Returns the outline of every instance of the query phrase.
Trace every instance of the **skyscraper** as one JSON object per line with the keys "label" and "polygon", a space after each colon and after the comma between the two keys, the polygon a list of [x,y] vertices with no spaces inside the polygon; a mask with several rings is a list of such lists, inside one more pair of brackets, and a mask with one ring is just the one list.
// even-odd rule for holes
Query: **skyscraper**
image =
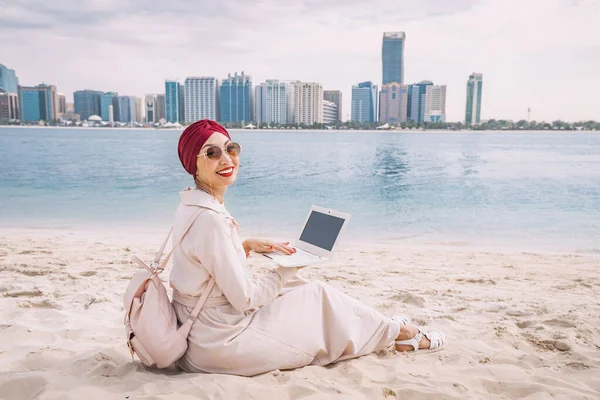
{"label": "skyscraper", "polygon": [[40,84],[40,85],[33,87],[18,86],[20,121],[28,122],[44,120],[45,121],[52,121],[57,119],[56,105],[57,103],[57,96],[56,87],[53,85]]}
{"label": "skyscraper", "polygon": [[181,86],[178,80],[165,80],[165,107],[166,121],[173,123],[180,121],[181,107],[184,107],[181,101]]}
{"label": "skyscraper", "polygon": [[332,102],[336,104],[337,108],[337,121],[342,121],[342,92],[338,90],[325,90],[324,93],[324,100]]}
{"label": "skyscraper", "polygon": [[99,91],[89,90],[81,90],[73,92],[74,102],[74,109],[75,113],[80,115],[81,120],[87,120],[90,116],[94,115],[101,116],[101,100],[103,92]]}
{"label": "skyscraper", "polygon": [[387,123],[392,125],[396,125],[407,121],[408,101],[408,86],[397,83],[391,83],[382,85],[380,93],[380,102],[379,107],[380,111],[379,116],[379,121],[382,123]]}
{"label": "skyscraper", "polygon": [[246,123],[252,121],[252,86],[251,77],[245,75],[243,71],[239,76],[236,72],[234,76],[228,75],[228,78],[222,80],[220,88],[220,117],[219,121],[224,122],[232,122],[237,123],[242,122]]}
{"label": "skyscraper", "polygon": [[19,87],[18,79],[14,70],[8,68],[2,64],[0,64],[0,92],[4,91],[8,93],[18,93],[18,85]]}
{"label": "skyscraper", "polygon": [[185,93],[185,89],[184,85],[180,85],[179,96],[179,121],[185,121],[185,96],[184,98]]}
{"label": "skyscraper", "polygon": [[156,114],[155,121],[156,122],[160,121],[162,119],[166,119],[166,105],[165,94],[157,94],[156,97],[155,110]]}
{"label": "skyscraper", "polygon": [[104,121],[110,121],[110,116],[109,107],[113,104],[113,119],[114,117],[114,106],[113,99],[119,95],[114,92],[106,92],[101,95],[100,100],[100,114],[98,114],[102,119]]}
{"label": "skyscraper", "polygon": [[444,85],[436,86],[438,85],[431,85],[426,87],[425,101],[424,122],[445,122],[446,116],[446,86]]}
{"label": "skyscraper", "polygon": [[110,117],[110,106],[109,109],[109,121],[114,122],[120,122],[120,107],[121,101],[120,103],[120,98],[116,92],[112,98],[112,120]]}
{"label": "skyscraper", "polygon": [[131,122],[131,101],[129,100],[129,96],[118,96],[117,98],[118,102],[118,106],[117,111],[118,109],[119,119],[115,116],[115,121],[126,123]]}
{"label": "skyscraper", "polygon": [[146,94],[144,99],[145,107],[145,122],[152,124],[157,122],[156,115],[157,95],[153,94]]}
{"label": "skyscraper", "polygon": [[195,122],[202,119],[219,120],[219,109],[218,80],[213,77],[188,77],[185,81],[185,93],[184,97],[185,113],[185,121],[191,123]]}
{"label": "skyscraper", "polygon": [[294,87],[293,83],[276,80],[268,80],[255,87],[254,108],[254,119],[259,125],[264,123],[269,124],[280,124],[282,125],[294,123],[294,104],[295,98]]}
{"label": "skyscraper", "polygon": [[294,82],[294,122],[299,125],[305,125],[310,126],[316,123],[323,123],[323,93],[322,84],[313,82]]}
{"label": "skyscraper", "polygon": [[394,82],[404,84],[404,60],[405,34],[404,32],[386,32],[383,34],[382,55],[382,83],[385,84]]}
{"label": "skyscraper", "polygon": [[421,81],[421,82],[411,85],[412,89],[411,88],[410,104],[409,108],[410,110],[410,114],[409,119],[419,124],[423,122],[424,118],[425,108],[425,100],[426,90],[428,86],[432,86],[434,82],[428,81]]}
{"label": "skyscraper", "polygon": [[66,113],[66,97],[65,95],[61,93],[57,93],[57,103],[56,107],[57,117],[61,117],[62,115]]}
{"label": "skyscraper", "polygon": [[377,122],[378,107],[378,87],[370,81],[366,81],[353,86],[352,89],[351,114],[351,121],[363,123],[366,122]]}
{"label": "skyscraper", "polygon": [[467,84],[466,112],[465,115],[465,124],[468,125],[478,124],[482,121],[480,117],[481,111],[482,87],[482,73],[472,73],[469,77]]}
{"label": "skyscraper", "polygon": [[141,123],[143,123],[145,119],[144,110],[144,99],[136,96],[135,98],[136,100],[136,122]]}
{"label": "skyscraper", "polygon": [[323,123],[326,124],[330,124],[334,123],[339,120],[338,119],[338,108],[337,104],[331,101],[323,100]]}
{"label": "skyscraper", "polygon": [[0,91],[0,121],[5,120],[19,120],[19,104],[18,97],[17,93],[9,93]]}

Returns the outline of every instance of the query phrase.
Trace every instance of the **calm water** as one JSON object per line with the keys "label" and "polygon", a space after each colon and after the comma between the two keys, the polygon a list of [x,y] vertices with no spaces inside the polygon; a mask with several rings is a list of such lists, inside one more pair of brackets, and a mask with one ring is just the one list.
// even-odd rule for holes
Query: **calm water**
{"label": "calm water", "polygon": [[[347,230],[348,238],[415,240],[425,242],[459,242],[514,245],[523,248],[551,247],[600,252],[600,133],[419,133],[300,131],[264,132],[232,131],[233,138],[243,144],[242,169],[237,183],[228,193],[226,205],[242,226],[244,235],[255,234],[286,235],[296,233],[311,204],[326,206],[353,214]],[[0,130],[0,225],[9,227],[110,228],[137,228],[163,232],[169,227],[179,200],[178,191],[192,183],[179,163],[176,150],[180,131],[71,129],[4,128]]]}

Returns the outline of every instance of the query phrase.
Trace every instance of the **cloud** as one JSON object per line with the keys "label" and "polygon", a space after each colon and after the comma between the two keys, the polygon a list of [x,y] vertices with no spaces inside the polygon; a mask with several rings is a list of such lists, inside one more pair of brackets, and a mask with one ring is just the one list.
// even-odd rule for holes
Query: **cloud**
{"label": "cloud", "polygon": [[594,94],[600,90],[598,78],[600,34],[593,17],[600,14],[599,1],[595,0],[405,0],[366,2],[355,0],[306,0],[283,2],[274,0],[205,2],[142,0],[43,1],[39,0],[0,0],[0,62],[16,70],[22,84],[31,85],[43,82],[54,84],[71,99],[73,91],[86,88],[138,95],[164,91],[164,79],[191,76],[213,76],[224,78],[229,72],[242,71],[252,76],[255,84],[267,79],[293,79],[322,82],[326,89],[342,89],[344,97],[344,118],[350,114],[351,85],[368,80],[381,83],[381,39],[384,31],[405,31],[407,35],[405,55],[406,84],[428,79],[448,87],[447,112],[450,120],[463,120],[467,77],[472,72],[484,73],[483,114],[485,118],[523,118],[530,106],[536,119],[600,119]]}

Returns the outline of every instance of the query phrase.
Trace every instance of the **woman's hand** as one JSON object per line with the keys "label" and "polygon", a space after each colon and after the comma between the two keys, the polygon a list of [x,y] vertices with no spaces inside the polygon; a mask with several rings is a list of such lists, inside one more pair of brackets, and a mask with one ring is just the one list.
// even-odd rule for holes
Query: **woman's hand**
{"label": "woman's hand", "polygon": [[267,239],[251,238],[244,241],[243,244],[244,249],[247,255],[252,251],[259,253],[269,253],[274,251],[278,251],[286,255],[290,255],[296,252],[296,249],[290,246],[289,247],[290,242],[279,243]]}

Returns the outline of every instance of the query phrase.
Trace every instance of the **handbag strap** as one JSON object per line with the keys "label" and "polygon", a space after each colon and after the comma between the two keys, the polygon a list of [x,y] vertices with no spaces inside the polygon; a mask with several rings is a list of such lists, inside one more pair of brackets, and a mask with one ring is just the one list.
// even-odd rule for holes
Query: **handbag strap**
{"label": "handbag strap", "polygon": [[192,217],[189,222],[186,229],[176,244],[174,245],[161,264],[159,264],[160,258],[161,258],[165,248],[172,233],[173,229],[172,226],[170,230],[164,241],[149,266],[141,260],[135,255],[131,255],[131,259],[148,271],[153,274],[160,274],[164,270],[168,263],[172,254],[175,249],[182,241],[186,235],[190,230],[197,218],[203,213],[209,209],[202,207],[203,209]]}
{"label": "handbag strap", "polygon": [[[132,255],[132,259],[149,271],[154,274],[158,274],[164,270],[174,250],[182,241],[193,225],[196,220],[200,215],[209,209],[202,207],[203,209],[192,217],[186,229],[180,238],[167,255],[160,265],[158,263],[163,253],[169,238],[174,228],[171,228],[165,240],[156,254],[154,259],[150,266],[147,265],[137,257]],[[183,336],[187,338],[191,329],[193,323],[199,314],[203,306],[214,287],[216,283],[215,278],[211,276],[203,292],[187,320],[179,329]]]}
{"label": "handbag strap", "polygon": [[187,338],[191,330],[192,326],[194,322],[197,318],[204,304],[208,298],[214,287],[216,283],[215,278],[211,276],[203,292],[191,313],[189,315],[188,319],[181,326],[178,331],[186,338]]}

